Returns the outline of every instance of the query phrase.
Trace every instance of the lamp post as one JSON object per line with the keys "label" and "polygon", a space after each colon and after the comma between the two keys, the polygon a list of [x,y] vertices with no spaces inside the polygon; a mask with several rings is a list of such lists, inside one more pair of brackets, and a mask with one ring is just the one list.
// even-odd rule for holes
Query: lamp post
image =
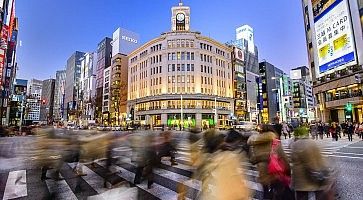
{"label": "lamp post", "polygon": [[[180,111],[181,113],[180,126],[184,126],[183,123],[183,97],[181,94],[181,110]],[[180,127],[180,130],[182,130],[182,127]]]}

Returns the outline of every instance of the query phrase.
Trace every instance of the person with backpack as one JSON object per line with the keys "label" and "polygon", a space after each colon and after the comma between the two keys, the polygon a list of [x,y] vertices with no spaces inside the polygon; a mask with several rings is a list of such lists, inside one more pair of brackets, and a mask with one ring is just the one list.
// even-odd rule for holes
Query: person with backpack
{"label": "person with backpack", "polygon": [[252,164],[256,164],[259,175],[258,181],[262,184],[263,188],[263,193],[264,199],[283,199],[285,200],[294,199],[292,193],[289,186],[290,184],[290,177],[291,173],[289,164],[288,159],[282,148],[281,144],[276,135],[272,126],[266,125],[261,125],[260,130],[260,134],[250,137],[247,143],[250,145],[250,160]]}
{"label": "person with backpack", "polygon": [[334,184],[333,173],[327,162],[323,156],[320,149],[313,139],[309,139],[309,133],[307,127],[300,127],[294,130],[296,141],[292,145],[291,159],[292,163],[292,185],[295,192],[296,200],[309,200],[309,193],[314,193],[316,200],[327,200],[334,199]]}

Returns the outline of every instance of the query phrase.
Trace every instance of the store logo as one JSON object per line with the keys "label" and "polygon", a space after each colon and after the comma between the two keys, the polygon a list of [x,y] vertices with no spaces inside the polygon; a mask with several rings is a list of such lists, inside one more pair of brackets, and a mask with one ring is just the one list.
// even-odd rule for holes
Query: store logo
{"label": "store logo", "polygon": [[123,40],[137,44],[139,42],[137,40],[126,36],[122,36],[121,39]]}

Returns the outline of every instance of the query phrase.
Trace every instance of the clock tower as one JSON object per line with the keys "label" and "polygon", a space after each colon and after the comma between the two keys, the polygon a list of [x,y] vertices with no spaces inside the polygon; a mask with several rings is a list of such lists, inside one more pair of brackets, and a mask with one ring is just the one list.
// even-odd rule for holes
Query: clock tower
{"label": "clock tower", "polygon": [[172,7],[172,19],[171,17],[172,30],[173,32],[190,31],[190,8],[186,6],[184,6],[182,2],[181,0],[178,6],[176,6]]}

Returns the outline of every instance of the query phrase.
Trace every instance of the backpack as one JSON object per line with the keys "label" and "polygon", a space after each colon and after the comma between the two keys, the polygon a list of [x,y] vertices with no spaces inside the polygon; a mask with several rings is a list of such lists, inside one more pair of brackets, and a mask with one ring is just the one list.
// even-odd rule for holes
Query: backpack
{"label": "backpack", "polygon": [[273,139],[271,147],[271,150],[268,165],[268,173],[275,176],[277,179],[281,181],[284,185],[289,186],[292,178],[286,175],[287,167],[283,159],[278,155],[277,150],[278,146],[281,145],[280,140],[276,139]]}

